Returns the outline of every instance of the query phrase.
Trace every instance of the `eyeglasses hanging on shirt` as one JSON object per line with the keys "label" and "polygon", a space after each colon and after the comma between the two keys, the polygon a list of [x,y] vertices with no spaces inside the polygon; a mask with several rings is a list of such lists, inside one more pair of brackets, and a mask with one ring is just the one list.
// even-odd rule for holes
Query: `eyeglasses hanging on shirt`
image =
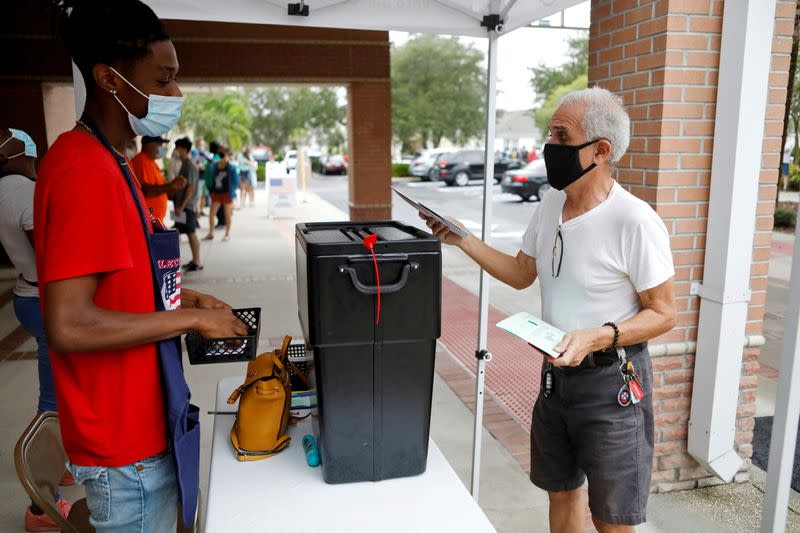
{"label": "eyeglasses hanging on shirt", "polygon": [[[554,240],[551,258],[551,267],[552,277],[555,278],[559,276],[563,258],[563,239],[561,231],[561,224],[557,228]],[[556,257],[558,254],[558,260],[556,264]]]}

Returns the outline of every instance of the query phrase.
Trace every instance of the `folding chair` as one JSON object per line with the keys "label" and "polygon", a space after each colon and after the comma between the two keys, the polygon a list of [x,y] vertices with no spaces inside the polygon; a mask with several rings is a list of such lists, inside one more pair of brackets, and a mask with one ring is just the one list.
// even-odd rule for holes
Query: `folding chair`
{"label": "folding chair", "polygon": [[[84,497],[73,504],[67,520],[61,516],[55,505],[55,495],[65,468],[67,456],[62,443],[58,415],[54,412],[46,412],[37,416],[23,433],[17,443],[15,450],[15,464],[20,481],[34,503],[51,517],[62,529],[62,533],[94,533],[96,529],[89,523],[90,513]],[[177,533],[192,533],[199,532],[199,521],[197,517],[192,527],[184,527],[179,517]],[[200,516],[200,506],[198,501],[198,511],[196,517]],[[180,517],[180,503],[177,516]]]}
{"label": "folding chair", "polygon": [[67,519],[61,516],[55,504],[56,500],[55,496],[64,473],[67,457],[62,443],[58,415],[54,412],[45,412],[38,415],[25,430],[16,445],[14,455],[18,477],[32,501],[60,526],[63,533],[94,533],[94,529],[89,522],[90,514],[84,498],[74,503]]}

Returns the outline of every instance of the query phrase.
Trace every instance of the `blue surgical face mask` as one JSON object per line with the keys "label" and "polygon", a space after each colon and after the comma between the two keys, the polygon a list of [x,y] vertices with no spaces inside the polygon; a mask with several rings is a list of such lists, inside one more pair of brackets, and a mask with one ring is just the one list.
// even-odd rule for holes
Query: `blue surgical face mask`
{"label": "blue surgical face mask", "polygon": [[143,93],[112,67],[108,67],[132,88],[148,100],[148,111],[144,117],[139,118],[131,113],[115,94],[113,96],[128,114],[129,122],[135,134],[142,136],[159,137],[176,125],[181,116],[183,97],[170,97],[152,94],[148,96]]}
{"label": "blue surgical face mask", "polygon": [[23,155],[35,158],[37,157],[37,152],[36,145],[32,138],[24,131],[10,128],[11,136],[0,144],[0,148],[13,139],[21,140],[24,144],[24,151],[9,157],[6,159],[12,159]]}

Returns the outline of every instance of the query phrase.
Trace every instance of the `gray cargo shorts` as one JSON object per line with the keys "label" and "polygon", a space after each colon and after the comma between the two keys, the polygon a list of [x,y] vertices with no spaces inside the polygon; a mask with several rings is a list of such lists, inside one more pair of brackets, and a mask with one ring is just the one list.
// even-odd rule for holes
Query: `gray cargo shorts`
{"label": "gray cargo shorts", "polygon": [[534,407],[531,434],[531,481],[542,490],[557,492],[577,489],[588,479],[589,506],[594,517],[611,524],[636,525],[646,521],[646,506],[649,493],[654,444],[654,429],[652,399],[652,366],[647,348],[632,358],[646,395],[639,403],[621,407],[617,401],[617,394],[624,381],[617,364],[589,369],[553,369],[553,389],[549,398],[544,398],[544,381]]}

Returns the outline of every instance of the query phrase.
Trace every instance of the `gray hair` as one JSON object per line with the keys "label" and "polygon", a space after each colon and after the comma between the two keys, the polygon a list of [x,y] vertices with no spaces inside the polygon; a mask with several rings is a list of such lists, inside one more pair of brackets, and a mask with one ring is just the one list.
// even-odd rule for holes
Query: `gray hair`
{"label": "gray hair", "polygon": [[559,106],[572,103],[581,103],[585,105],[585,111],[581,122],[587,141],[603,138],[610,142],[611,148],[610,163],[615,164],[620,160],[627,150],[630,140],[630,119],[624,106],[622,98],[599,86],[595,86],[567,94],[559,101]]}

